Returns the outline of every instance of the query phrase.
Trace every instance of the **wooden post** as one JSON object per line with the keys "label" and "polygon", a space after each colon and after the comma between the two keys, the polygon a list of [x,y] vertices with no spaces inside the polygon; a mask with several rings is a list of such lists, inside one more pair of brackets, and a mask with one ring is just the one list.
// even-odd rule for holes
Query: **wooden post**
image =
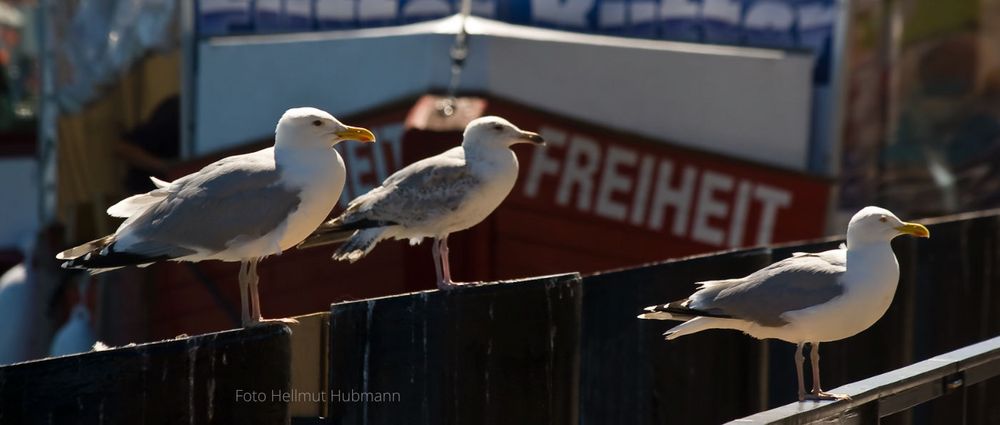
{"label": "wooden post", "polygon": [[741,277],[768,264],[770,257],[766,250],[752,250],[673,261],[587,277],[584,281],[581,381],[581,415],[587,423],[604,424],[717,423],[753,412],[759,401],[756,387],[757,341],[733,331],[708,331],[665,342],[661,334],[680,322],[636,319],[643,307],[682,299],[696,290],[696,281]]}
{"label": "wooden post", "polygon": [[52,423],[56,424],[85,423],[281,424],[289,421],[286,396],[289,392],[289,329],[282,325],[266,325],[257,327],[36,361],[0,367],[0,424]]}
{"label": "wooden post", "polygon": [[571,274],[520,281],[496,283],[447,291],[430,291],[332,305],[331,310],[330,415],[334,424],[578,424],[579,316],[582,298],[579,275]]}
{"label": "wooden post", "polygon": [[[915,361],[946,352],[997,335],[1000,331],[1000,302],[995,292],[1000,282],[1000,267],[998,251],[1000,244],[1000,221],[995,214],[950,217],[929,226],[931,239],[915,241],[916,253],[913,259],[914,279],[912,283],[917,289],[918,293],[912,321],[916,330],[912,342]],[[929,423],[956,423],[963,411],[967,415],[968,423],[992,423],[1000,416],[1000,407],[994,402],[1000,398],[1000,385],[984,383],[969,387],[968,400],[953,394],[915,409],[914,416],[928,418]]]}
{"label": "wooden post", "polygon": [[289,402],[289,411],[292,419],[326,417],[327,398],[329,393],[327,375],[329,324],[329,312],[321,312],[294,317],[297,322],[288,325],[292,332],[290,343],[291,353],[290,388],[297,396]]}

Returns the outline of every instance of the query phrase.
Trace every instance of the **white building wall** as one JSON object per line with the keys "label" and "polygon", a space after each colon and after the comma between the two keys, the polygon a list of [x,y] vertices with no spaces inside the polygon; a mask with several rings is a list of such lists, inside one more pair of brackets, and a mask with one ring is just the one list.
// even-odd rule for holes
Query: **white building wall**
{"label": "white building wall", "polygon": [[[377,107],[405,97],[423,94],[430,87],[443,87],[447,85],[449,74],[448,51],[453,37],[440,34],[340,39],[313,39],[252,37],[211,42],[200,46],[195,109],[194,154],[200,155],[227,148],[272,134],[278,118],[288,108],[300,106],[314,106],[328,111],[336,116],[342,116]],[[466,81],[468,87],[476,86],[473,74]]]}
{"label": "white building wall", "polygon": [[766,55],[755,57],[709,54],[574,43],[549,42],[511,38],[490,38],[490,56],[489,91],[520,102],[596,124],[682,145],[791,169],[805,170],[807,165],[812,61],[808,56]]}
{"label": "white building wall", "polygon": [[[470,53],[462,81],[462,91],[483,91],[573,118],[678,144],[789,169],[807,170],[810,117],[812,57],[783,51],[616,38],[521,27],[479,19],[470,19]],[[215,39],[201,45],[199,53],[194,152],[198,156],[272,134],[277,119],[285,109],[295,106],[316,106],[342,116],[446,87],[450,76],[448,55],[453,39],[444,20],[398,28],[329,33]]]}

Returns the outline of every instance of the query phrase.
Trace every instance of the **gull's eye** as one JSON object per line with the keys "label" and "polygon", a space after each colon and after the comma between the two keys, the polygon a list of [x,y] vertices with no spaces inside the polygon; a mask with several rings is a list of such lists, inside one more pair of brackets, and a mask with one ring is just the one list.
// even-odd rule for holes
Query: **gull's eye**
{"label": "gull's eye", "polygon": [[317,127],[322,126],[322,121],[317,119],[317,120],[312,121],[312,125]]}
{"label": "gull's eye", "polygon": [[493,127],[494,130],[497,131],[502,131],[503,127],[502,126],[498,124],[494,124]]}
{"label": "gull's eye", "polygon": [[883,215],[879,219],[879,221],[883,223],[887,222],[887,217]]}

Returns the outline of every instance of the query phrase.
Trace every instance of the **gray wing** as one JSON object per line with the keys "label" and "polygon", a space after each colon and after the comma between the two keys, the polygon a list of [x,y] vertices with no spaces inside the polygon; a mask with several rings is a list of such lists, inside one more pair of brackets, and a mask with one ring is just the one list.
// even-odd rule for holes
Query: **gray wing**
{"label": "gray wing", "polygon": [[254,153],[224,158],[174,183],[167,197],[123,225],[144,240],[142,249],[148,253],[176,246],[222,251],[235,238],[256,238],[267,234],[284,222],[300,203],[299,193],[281,184],[279,171],[275,169],[272,150],[266,149]]}
{"label": "gray wing", "polygon": [[775,263],[744,278],[704,283],[704,288],[692,295],[689,307],[714,314],[747,320],[766,326],[781,326],[787,323],[781,316],[785,312],[798,310],[826,302],[843,294],[845,289],[840,280],[846,269],[846,250],[833,250],[814,254],[800,254]]}
{"label": "gray wing", "polygon": [[415,225],[432,220],[452,212],[460,207],[470,192],[480,185],[480,179],[467,169],[461,148],[455,148],[442,154],[413,163],[387,178],[383,185],[352,201],[345,212],[331,223],[336,226],[365,221],[371,221],[388,224]]}

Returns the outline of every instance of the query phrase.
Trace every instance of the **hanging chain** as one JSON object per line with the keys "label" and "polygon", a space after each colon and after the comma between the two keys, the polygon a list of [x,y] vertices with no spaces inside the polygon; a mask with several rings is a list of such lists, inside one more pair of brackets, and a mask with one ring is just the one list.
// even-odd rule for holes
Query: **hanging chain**
{"label": "hanging chain", "polygon": [[451,68],[450,66],[451,75],[447,92],[447,99],[440,104],[438,109],[445,116],[451,116],[456,112],[457,100],[456,95],[460,82],[462,73],[468,53],[468,35],[466,29],[466,21],[471,12],[471,0],[461,0],[461,7],[459,16],[460,22],[460,28],[456,35],[454,43],[450,50]]}

